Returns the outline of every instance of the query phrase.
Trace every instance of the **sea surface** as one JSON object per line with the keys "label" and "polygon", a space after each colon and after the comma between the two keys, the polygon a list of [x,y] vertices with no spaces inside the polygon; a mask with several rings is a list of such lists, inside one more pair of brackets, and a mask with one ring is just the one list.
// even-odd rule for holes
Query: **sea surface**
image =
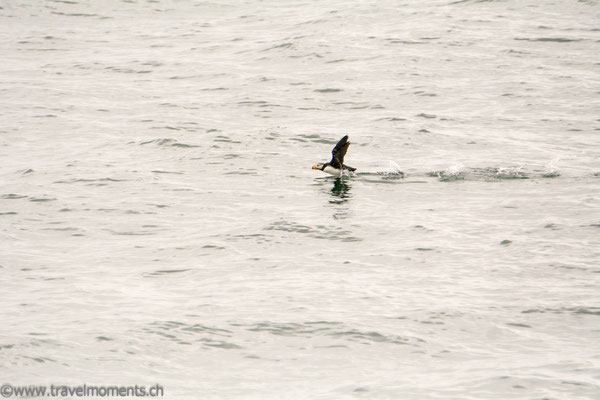
{"label": "sea surface", "polygon": [[[352,0],[339,1],[1,0],[0,17],[0,382],[15,385],[162,385],[167,399],[600,399],[600,5],[598,1]],[[354,177],[335,178],[310,168],[315,163],[329,161],[334,144],[347,133],[352,141],[344,163],[358,169]]]}

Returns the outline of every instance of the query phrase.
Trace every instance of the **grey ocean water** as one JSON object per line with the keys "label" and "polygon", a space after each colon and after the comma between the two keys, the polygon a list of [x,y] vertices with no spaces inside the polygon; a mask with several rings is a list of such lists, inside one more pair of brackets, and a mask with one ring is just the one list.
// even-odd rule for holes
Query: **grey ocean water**
{"label": "grey ocean water", "polygon": [[[600,8],[598,1],[257,1],[154,1],[4,0],[0,2],[0,378],[10,384],[162,385],[168,399],[596,399],[600,397]],[[359,175],[339,180],[310,169],[314,163],[328,161],[332,146],[346,133],[352,142],[345,163],[358,169]]]}

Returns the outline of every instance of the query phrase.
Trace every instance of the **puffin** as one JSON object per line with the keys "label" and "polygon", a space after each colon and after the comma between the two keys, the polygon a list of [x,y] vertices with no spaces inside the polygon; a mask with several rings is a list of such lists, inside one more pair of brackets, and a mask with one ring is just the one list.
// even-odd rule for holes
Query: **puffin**
{"label": "puffin", "polygon": [[343,164],[344,158],[350,144],[348,135],[345,135],[335,146],[332,151],[332,157],[331,161],[324,163],[318,163],[312,166],[312,170],[320,170],[326,173],[336,176],[342,176],[346,172],[347,174],[351,174],[357,169]]}

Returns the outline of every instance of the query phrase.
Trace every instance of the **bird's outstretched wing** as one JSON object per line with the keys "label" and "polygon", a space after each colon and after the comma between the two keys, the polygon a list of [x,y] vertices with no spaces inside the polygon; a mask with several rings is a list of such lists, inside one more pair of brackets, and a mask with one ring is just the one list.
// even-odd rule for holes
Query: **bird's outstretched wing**
{"label": "bird's outstretched wing", "polygon": [[347,151],[350,144],[348,140],[348,135],[345,135],[336,145],[332,151],[332,159],[330,165],[335,168],[342,169],[344,157]]}

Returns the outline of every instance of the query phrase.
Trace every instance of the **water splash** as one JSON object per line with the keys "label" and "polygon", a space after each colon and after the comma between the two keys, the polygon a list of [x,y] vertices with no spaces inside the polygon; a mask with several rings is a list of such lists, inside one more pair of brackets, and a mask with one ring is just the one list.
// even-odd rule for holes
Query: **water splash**
{"label": "water splash", "polygon": [[523,170],[523,166],[518,166],[516,167],[509,167],[505,168],[501,167],[496,170],[495,177],[498,179],[529,179],[529,177]]}
{"label": "water splash", "polygon": [[437,177],[440,181],[445,182],[450,182],[460,180],[464,180],[465,178],[464,171],[463,173],[464,165],[462,164],[456,164],[451,166],[444,170],[440,170],[434,171],[427,173],[427,175],[433,177]]}
{"label": "water splash", "polygon": [[545,172],[540,175],[544,178],[552,178],[560,176],[560,174],[556,165],[561,159],[562,158],[558,157],[548,162],[545,166]]}
{"label": "water splash", "polygon": [[379,168],[375,171],[359,172],[354,175],[365,177],[372,176],[379,176],[387,180],[402,179],[405,177],[405,173],[401,170],[398,164],[390,160],[387,167]]}
{"label": "water splash", "polygon": [[399,179],[404,178],[405,175],[403,171],[401,171],[400,166],[392,160],[388,160],[388,167],[384,168],[380,171],[378,171],[378,174],[384,176],[384,179]]}

